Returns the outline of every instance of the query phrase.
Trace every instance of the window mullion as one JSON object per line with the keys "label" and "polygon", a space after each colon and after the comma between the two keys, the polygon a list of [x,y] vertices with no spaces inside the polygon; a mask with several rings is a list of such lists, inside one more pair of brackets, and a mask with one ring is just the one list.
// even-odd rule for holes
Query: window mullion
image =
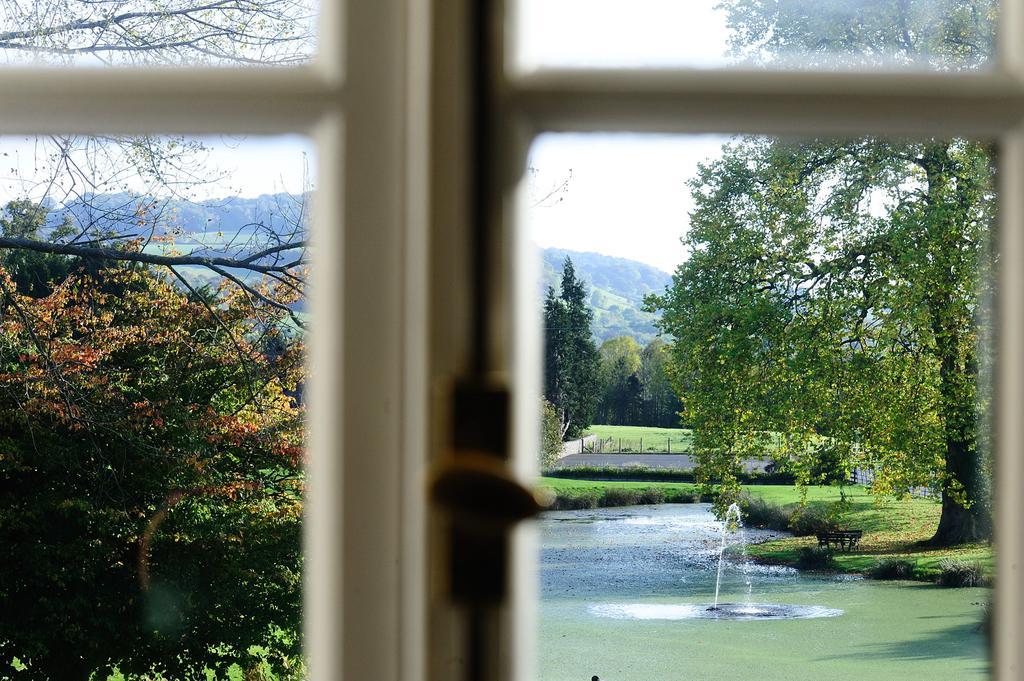
{"label": "window mullion", "polygon": [[1024,404],[1024,191],[1024,130],[1006,136],[1001,147],[999,278],[998,282],[997,377],[995,411],[997,468],[995,509],[997,550],[997,607],[995,611],[995,660],[996,680],[1005,681],[1019,678],[1019,671],[1024,668],[1024,651],[1020,646],[1024,597],[1020,566],[1024,564],[1024,538],[1017,523],[1024,517],[1024,497],[1019,492],[1024,482],[1024,421],[1020,417]]}
{"label": "window mullion", "polygon": [[838,135],[866,133],[998,135],[1013,128],[1024,115],[1024,84],[1010,74],[994,72],[963,74],[909,73],[792,73],[764,71],[624,70],[547,70],[510,77],[504,105],[532,120],[538,129],[547,131],[710,132],[750,132],[803,135],[811,131]]}
{"label": "window mullion", "polygon": [[1001,69],[1018,77],[1024,77],[1024,41],[1020,40],[1024,32],[1024,0],[1000,0],[1000,16],[998,24],[998,53],[999,65]]}
{"label": "window mullion", "polygon": [[144,133],[187,133],[224,132],[269,133],[311,129],[322,115],[344,101],[341,88],[330,84],[317,67],[307,66],[290,69],[60,69],[0,68],[0,115],[5,133],[75,132]]}

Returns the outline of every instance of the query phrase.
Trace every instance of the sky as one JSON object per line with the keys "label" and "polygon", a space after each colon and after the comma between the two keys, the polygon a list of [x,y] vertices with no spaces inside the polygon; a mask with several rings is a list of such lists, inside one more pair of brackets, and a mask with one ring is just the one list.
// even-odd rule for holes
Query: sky
{"label": "sky", "polygon": [[[727,136],[581,135],[562,134],[539,137],[530,151],[526,207],[520,219],[538,246],[594,252],[637,260],[671,273],[684,260],[684,250],[679,240],[686,232],[691,203],[687,181],[695,175],[698,163],[715,158]],[[724,13],[713,9],[719,0],[519,0],[517,4],[519,28],[513,62],[524,71],[544,67],[720,67],[729,63],[727,55],[727,30]],[[547,200],[539,201],[554,187],[566,186]]]}
{"label": "sky", "polygon": [[726,53],[728,33],[724,12],[715,9],[719,0],[519,0],[514,4],[518,29],[514,43],[514,62],[522,69],[533,69],[543,66],[636,67],[683,66],[700,68],[721,67],[730,63]]}
{"label": "sky", "polygon": [[[220,135],[199,138],[206,150],[194,156],[194,161],[204,169],[202,175],[219,179],[189,186],[188,195],[196,200],[236,197],[251,197],[282,192],[301,193],[308,182],[315,186],[315,148],[310,139],[299,135],[286,135],[265,137]],[[39,141],[45,138],[23,136],[0,136],[0,202],[26,196],[38,200],[47,190],[53,198],[62,194],[58,188],[39,186],[39,181],[48,176],[46,154],[52,151],[53,147]],[[100,191],[124,190],[147,193],[153,192],[153,185],[136,176],[125,176],[121,184],[105,187]],[[83,157],[81,167],[88,167]]]}
{"label": "sky", "polygon": [[696,175],[698,164],[718,157],[722,146],[730,138],[716,135],[686,136],[643,135],[549,134],[538,139],[531,150],[522,220],[532,239],[538,246],[600,253],[643,262],[670,273],[683,261],[685,252],[679,239],[685,234],[692,203],[687,181]]}

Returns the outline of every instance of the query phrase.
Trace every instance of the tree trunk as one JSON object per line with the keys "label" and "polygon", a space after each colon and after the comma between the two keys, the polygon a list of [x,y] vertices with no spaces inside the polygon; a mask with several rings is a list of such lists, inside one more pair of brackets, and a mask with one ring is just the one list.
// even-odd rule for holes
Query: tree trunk
{"label": "tree trunk", "polygon": [[927,543],[938,546],[949,546],[988,540],[992,531],[990,497],[990,490],[981,453],[977,446],[976,394],[974,388],[977,377],[975,364],[972,359],[961,360],[960,344],[964,342],[948,318],[935,313],[946,301],[940,299],[937,305],[933,300],[933,325],[936,353],[940,361],[940,379],[941,409],[945,440],[945,468],[946,478],[942,491],[942,509],[939,524],[935,534]]}
{"label": "tree trunk", "polygon": [[977,450],[969,443],[948,440],[946,451],[946,471],[951,479],[959,482],[964,487],[963,494],[969,502],[969,508],[958,502],[955,497],[949,490],[949,482],[943,490],[941,514],[939,524],[935,534],[927,543],[938,546],[950,546],[987,540],[991,538],[992,525],[988,500],[987,487],[984,483]]}

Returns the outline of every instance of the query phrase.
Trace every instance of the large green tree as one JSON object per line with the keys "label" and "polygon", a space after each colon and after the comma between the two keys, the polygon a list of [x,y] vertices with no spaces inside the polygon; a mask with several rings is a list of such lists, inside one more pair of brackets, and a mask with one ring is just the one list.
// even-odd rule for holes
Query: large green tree
{"label": "large green tree", "polygon": [[[817,141],[798,145],[749,140],[728,150],[721,161],[703,168],[693,187],[698,204],[689,241],[692,255],[661,302],[666,309],[665,329],[683,334],[673,352],[677,383],[687,383],[687,416],[696,419],[698,448],[706,454],[706,475],[732,480],[738,454],[762,450],[769,429],[783,433],[782,446],[805,481],[822,472],[872,459],[884,463],[878,488],[894,490],[927,481],[941,491],[943,510],[933,542],[945,545],[989,536],[989,478],[977,433],[978,321],[985,315],[979,296],[993,202],[990,184],[994,154],[989,146],[956,139],[930,139],[909,143],[863,138],[844,142]],[[872,68],[896,66],[952,71],[982,68],[994,55],[998,3],[993,0],[722,0],[735,56],[753,64]],[[726,401],[708,410],[697,405],[706,398]]]}
{"label": "large green tree", "polygon": [[599,367],[598,353],[592,335],[593,311],[589,308],[585,282],[577,278],[571,258],[567,257],[564,261],[559,293],[550,286],[544,303],[545,367],[544,397],[553,405],[558,415],[563,439],[576,437],[593,422],[600,391],[598,371]]}
{"label": "large green tree", "polygon": [[978,323],[982,316],[988,229],[994,212],[990,148],[956,139],[893,144],[878,140],[786,142],[750,139],[727,146],[721,159],[703,166],[692,184],[695,205],[686,242],[690,252],[666,294],[651,301],[663,311],[662,328],[677,338],[671,353],[676,381],[685,382],[685,417],[695,429],[695,444],[705,480],[718,480],[734,491],[740,459],[763,452],[770,441],[803,484],[868,463],[879,465],[878,491],[900,492],[913,485],[930,485],[942,493],[942,516],[933,541],[943,544],[977,540],[990,533],[989,487],[985,461],[977,446]]}

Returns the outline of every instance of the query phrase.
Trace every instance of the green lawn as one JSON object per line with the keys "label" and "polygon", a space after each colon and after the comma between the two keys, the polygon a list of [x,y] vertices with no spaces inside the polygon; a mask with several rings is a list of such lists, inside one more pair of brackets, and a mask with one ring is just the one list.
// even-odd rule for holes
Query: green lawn
{"label": "green lawn", "polygon": [[634,452],[646,451],[661,452],[667,451],[670,439],[672,451],[684,452],[690,450],[692,439],[691,430],[679,428],[661,428],[633,426],[593,425],[586,431],[586,435],[594,435],[603,440],[611,439],[611,443],[604,446],[614,448],[606,451],[616,451],[621,441],[622,449]]}

